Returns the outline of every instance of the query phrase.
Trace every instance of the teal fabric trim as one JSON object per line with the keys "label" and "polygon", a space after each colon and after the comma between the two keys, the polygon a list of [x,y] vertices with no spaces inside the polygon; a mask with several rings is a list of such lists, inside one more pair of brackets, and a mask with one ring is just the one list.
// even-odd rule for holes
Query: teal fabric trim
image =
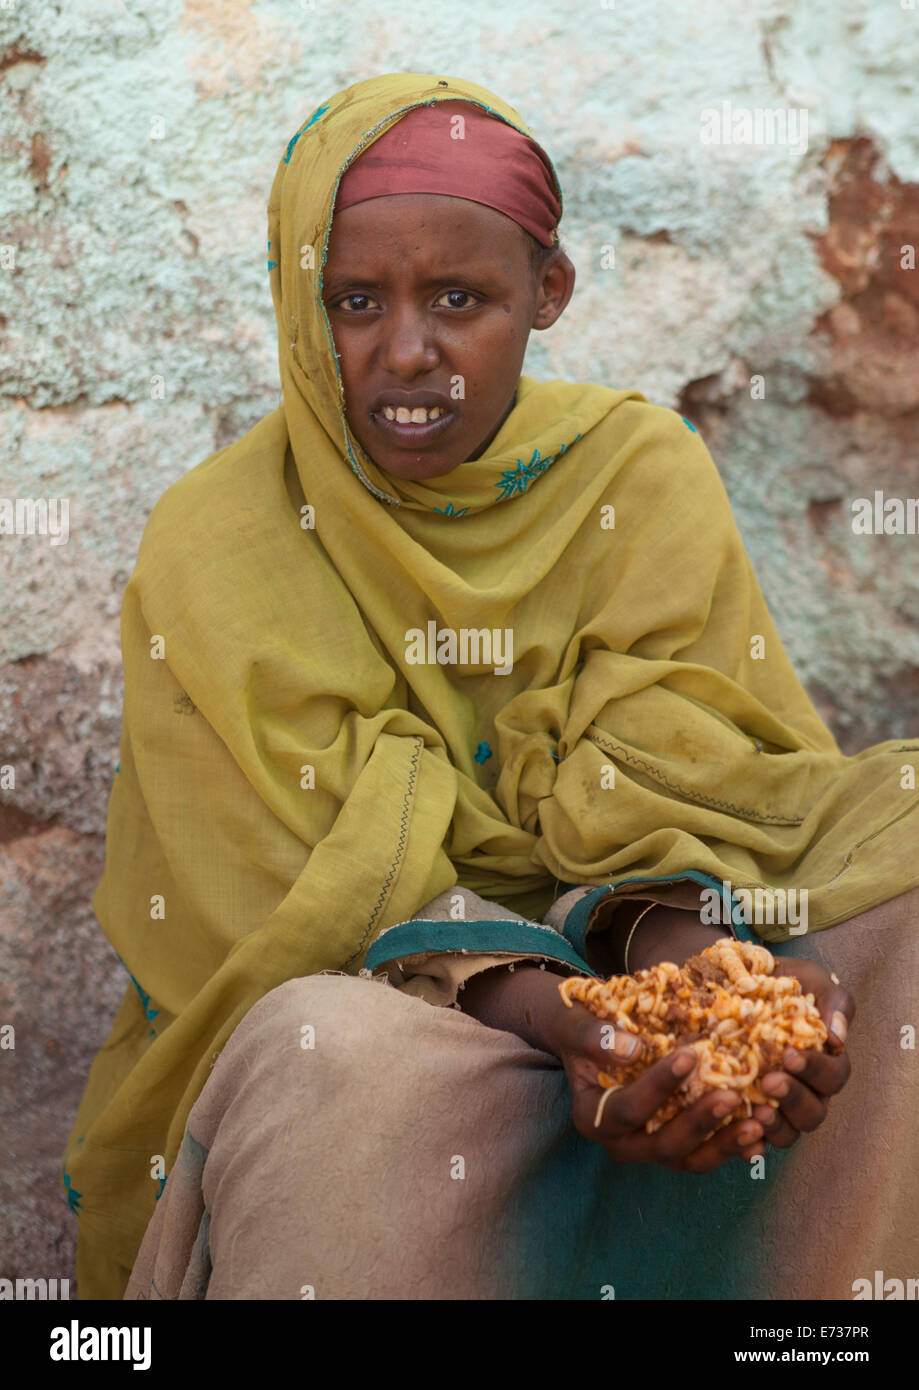
{"label": "teal fabric trim", "polygon": [[566,915],[563,928],[564,936],[581,955],[586,955],[587,925],[590,916],[597,902],[611,892],[611,886],[600,886],[585,894]]}
{"label": "teal fabric trim", "polygon": [[564,936],[581,956],[586,956],[587,923],[594,907],[600,898],[611,893],[614,887],[620,887],[624,884],[649,884],[672,883],[691,880],[718,891],[722,901],[728,909],[735,933],[739,939],[759,944],[760,939],[744,920],[742,904],[734,898],[733,892],[725,893],[723,884],[711,875],[695,870],[687,870],[682,873],[663,877],[628,877],[598,888],[582,897],[566,916],[563,929]]}
{"label": "teal fabric trim", "polygon": [[487,920],[479,919],[447,922],[414,919],[390,928],[374,942],[367,953],[364,964],[366,969],[374,969],[387,962],[424,952],[451,952],[536,954],[569,964],[585,975],[597,977],[597,973],[563,936],[551,928],[532,923],[509,920]]}

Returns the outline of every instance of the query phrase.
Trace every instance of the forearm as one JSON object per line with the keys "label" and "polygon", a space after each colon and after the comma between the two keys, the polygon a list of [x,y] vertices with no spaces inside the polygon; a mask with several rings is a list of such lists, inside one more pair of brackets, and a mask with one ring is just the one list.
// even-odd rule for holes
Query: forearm
{"label": "forearm", "polygon": [[[544,971],[533,961],[516,962],[513,972],[506,967],[486,970],[466,982],[460,997],[462,1010],[488,1027],[514,1033],[534,1048],[553,1053],[551,1019],[559,1000],[558,983],[568,972],[554,971],[549,963]],[[681,964],[690,956],[728,934],[719,928],[701,923],[694,913],[658,904],[642,918],[636,929],[629,952],[631,973],[666,960]]]}
{"label": "forearm", "polygon": [[506,966],[484,971],[467,981],[460,995],[462,1011],[489,1027],[513,1033],[535,1048],[551,1052],[546,1043],[550,1013],[559,1002],[558,983],[568,972],[556,972],[548,962],[544,971],[535,961],[516,961],[513,971]]}
{"label": "forearm", "polygon": [[718,927],[702,923],[696,913],[659,904],[643,916],[637,926],[628,952],[630,974],[668,960],[680,966],[689,956],[701,951],[718,939],[729,936],[730,932]]}

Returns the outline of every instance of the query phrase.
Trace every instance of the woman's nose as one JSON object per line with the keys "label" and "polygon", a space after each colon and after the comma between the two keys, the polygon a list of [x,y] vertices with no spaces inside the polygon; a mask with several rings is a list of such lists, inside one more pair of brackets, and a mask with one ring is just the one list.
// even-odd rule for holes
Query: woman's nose
{"label": "woman's nose", "polygon": [[439,354],[435,337],[435,330],[426,315],[413,308],[391,313],[384,337],[381,353],[383,367],[392,374],[409,378],[436,367],[439,361]]}

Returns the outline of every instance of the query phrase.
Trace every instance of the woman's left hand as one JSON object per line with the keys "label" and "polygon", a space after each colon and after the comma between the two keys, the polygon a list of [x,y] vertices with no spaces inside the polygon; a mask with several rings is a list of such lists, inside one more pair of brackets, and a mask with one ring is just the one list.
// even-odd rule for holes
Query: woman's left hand
{"label": "woman's left hand", "polygon": [[845,1047],[848,1025],[855,1016],[855,1003],[851,995],[815,961],[776,957],[775,975],[794,975],[800,981],[803,992],[813,994],[819,1012],[830,1033],[826,1051],[786,1049],[783,1059],[785,1070],[768,1072],[760,1082],[764,1091],[780,1100],[778,1109],[763,1105],[754,1106],[751,1116],[763,1124],[765,1141],[779,1148],[787,1148],[794,1144],[801,1133],[815,1130],[827,1115],[829,1098],[839,1092],[849,1078],[851,1066]]}

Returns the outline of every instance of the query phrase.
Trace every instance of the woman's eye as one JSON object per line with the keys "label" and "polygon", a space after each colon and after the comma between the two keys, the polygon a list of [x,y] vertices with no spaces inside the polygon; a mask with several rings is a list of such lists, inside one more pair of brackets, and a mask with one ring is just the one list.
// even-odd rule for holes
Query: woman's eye
{"label": "woman's eye", "polygon": [[[339,299],[334,306],[350,314],[358,314],[378,306],[375,300],[367,293],[355,292]],[[471,293],[464,290],[455,289],[444,292],[435,303],[454,309],[465,309],[479,302]]]}
{"label": "woman's eye", "polygon": [[437,302],[440,303],[444,300],[449,301],[447,307],[459,309],[466,308],[472,303],[477,302],[467,291],[455,289],[445,292]]}
{"label": "woman's eye", "polygon": [[361,293],[354,293],[340,300],[337,307],[346,308],[348,312],[359,312],[365,309],[374,302],[369,295]]}

